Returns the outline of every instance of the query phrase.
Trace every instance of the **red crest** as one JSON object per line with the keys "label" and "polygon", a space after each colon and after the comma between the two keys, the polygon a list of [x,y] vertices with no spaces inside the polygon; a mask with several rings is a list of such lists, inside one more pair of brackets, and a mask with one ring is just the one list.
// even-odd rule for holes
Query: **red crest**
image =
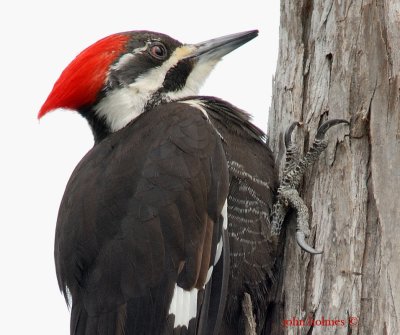
{"label": "red crest", "polygon": [[66,67],[54,85],[52,90],[39,112],[38,118],[40,118],[48,112],[58,108],[77,109],[83,106],[94,103],[98,94],[104,85],[109,67],[115,60],[123,52],[130,37],[129,33],[119,33],[104,38],[91,45],[83,51]]}

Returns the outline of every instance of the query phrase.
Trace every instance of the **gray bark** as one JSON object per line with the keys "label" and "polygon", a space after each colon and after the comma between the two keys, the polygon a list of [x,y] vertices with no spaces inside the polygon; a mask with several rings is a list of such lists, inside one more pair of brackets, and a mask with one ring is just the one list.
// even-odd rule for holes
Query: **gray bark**
{"label": "gray bark", "polygon": [[[301,0],[297,1],[281,0],[280,47],[269,120],[269,143],[281,167],[284,159],[283,133],[292,121],[303,121],[305,126],[295,131],[294,140],[304,152],[314,138],[318,125],[328,119],[341,118],[351,120],[351,126],[339,125],[328,131],[329,145],[318,161],[304,178],[301,190],[310,212],[311,235],[307,242],[325,250],[322,255],[312,256],[301,251],[294,241],[295,222],[293,216],[287,226],[281,273],[278,277],[275,301],[273,334],[400,334],[400,111],[399,107],[400,87],[400,0]],[[297,326],[284,320],[307,320],[345,320],[345,326]],[[348,324],[351,316],[353,324]]]}

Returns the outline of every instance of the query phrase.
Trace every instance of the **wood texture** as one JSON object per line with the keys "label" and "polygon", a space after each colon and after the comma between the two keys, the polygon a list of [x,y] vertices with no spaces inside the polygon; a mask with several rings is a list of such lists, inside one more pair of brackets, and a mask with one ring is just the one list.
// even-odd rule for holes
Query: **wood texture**
{"label": "wood texture", "polygon": [[[310,210],[312,234],[308,241],[317,248],[324,247],[323,255],[311,256],[301,251],[294,241],[294,217],[287,226],[282,267],[275,299],[276,305],[271,316],[274,321],[271,332],[277,334],[400,334],[400,111],[399,107],[400,81],[400,0],[394,0],[336,0],[305,0],[299,1],[281,0],[280,47],[269,120],[269,143],[281,167],[284,159],[283,133],[292,121],[301,120],[305,125],[296,131],[294,138],[302,150],[306,150],[313,139],[319,124],[328,119],[341,118],[351,120],[351,128],[345,125],[336,126],[328,132],[329,146],[303,180],[302,194]],[[288,320],[344,320],[346,325],[328,326],[314,325],[296,326]]]}

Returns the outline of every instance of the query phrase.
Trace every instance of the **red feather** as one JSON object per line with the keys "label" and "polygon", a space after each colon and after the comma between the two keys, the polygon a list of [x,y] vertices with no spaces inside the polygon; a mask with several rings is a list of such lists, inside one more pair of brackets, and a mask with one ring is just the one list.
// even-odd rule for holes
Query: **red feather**
{"label": "red feather", "polygon": [[104,38],[91,45],[79,54],[64,70],[55,84],[47,99],[39,111],[38,118],[40,118],[50,111],[59,108],[76,109],[94,103],[98,94],[105,84],[107,73],[110,66],[116,59],[123,52],[130,37],[129,33],[119,33]]}

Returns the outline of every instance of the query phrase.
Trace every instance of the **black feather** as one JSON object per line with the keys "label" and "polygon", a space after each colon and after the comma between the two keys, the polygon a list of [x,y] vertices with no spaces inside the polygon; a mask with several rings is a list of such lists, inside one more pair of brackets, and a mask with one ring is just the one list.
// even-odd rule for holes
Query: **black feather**
{"label": "black feather", "polygon": [[[61,204],[56,228],[55,251],[56,270],[60,287],[64,294],[71,293],[72,301],[71,334],[171,334],[168,330],[168,312],[175,284],[187,289],[204,286],[198,274],[207,270],[214,261],[213,257],[205,263],[201,259],[213,254],[222,232],[218,219],[228,193],[228,167],[220,138],[204,115],[186,104],[172,103],[157,108],[142,115],[128,126],[99,142],[81,161],[70,178]],[[211,234],[212,242],[206,244],[204,239],[206,227],[212,221],[215,234]],[[197,322],[191,322],[192,327],[197,327]]]}

